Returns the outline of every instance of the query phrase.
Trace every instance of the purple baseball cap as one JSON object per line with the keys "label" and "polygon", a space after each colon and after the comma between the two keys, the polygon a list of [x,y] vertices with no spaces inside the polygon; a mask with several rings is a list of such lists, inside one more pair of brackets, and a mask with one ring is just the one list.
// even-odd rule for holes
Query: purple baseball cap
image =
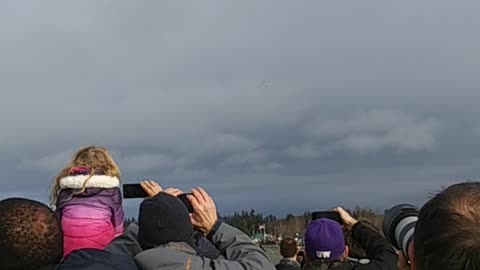
{"label": "purple baseball cap", "polygon": [[311,222],[308,226],[305,233],[305,247],[308,257],[312,259],[322,259],[326,261],[331,261],[340,258],[345,253],[345,241],[341,225],[337,222],[329,219],[322,218]]}

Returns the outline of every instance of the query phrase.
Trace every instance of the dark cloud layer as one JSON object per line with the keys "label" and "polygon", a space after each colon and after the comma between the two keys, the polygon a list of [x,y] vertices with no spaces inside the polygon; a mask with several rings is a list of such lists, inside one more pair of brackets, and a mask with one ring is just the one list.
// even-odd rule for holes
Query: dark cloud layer
{"label": "dark cloud layer", "polygon": [[[349,207],[359,205],[382,209],[401,201],[422,204],[429,193],[458,180],[475,178],[480,174],[477,139],[480,135],[479,101],[480,39],[476,27],[480,22],[476,12],[480,4],[474,1],[454,2],[443,0],[421,2],[375,3],[371,2],[345,3],[311,1],[290,3],[269,1],[216,1],[181,3],[177,1],[145,1],[140,3],[124,1],[6,1],[0,10],[0,122],[0,167],[4,172],[0,196],[27,196],[46,200],[49,182],[79,147],[88,143],[108,146],[119,161],[127,183],[144,178],[158,179],[164,186],[175,185],[186,189],[199,185],[205,186],[214,195],[222,212],[251,207],[278,214],[325,208],[340,204]],[[135,201],[126,205],[132,215],[135,211]]]}

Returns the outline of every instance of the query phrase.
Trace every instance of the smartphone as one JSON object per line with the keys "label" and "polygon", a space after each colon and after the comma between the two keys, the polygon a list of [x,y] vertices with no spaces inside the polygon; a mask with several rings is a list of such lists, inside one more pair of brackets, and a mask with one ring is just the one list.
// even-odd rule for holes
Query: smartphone
{"label": "smartphone", "polygon": [[[148,196],[144,189],[142,188],[140,184],[123,184],[123,198],[127,199],[134,198],[147,198]],[[190,193],[186,193],[178,196],[178,197],[187,208],[189,212],[189,213],[193,213],[194,211],[192,206],[190,202],[187,197],[189,195],[193,195]]]}
{"label": "smartphone", "polygon": [[193,207],[190,202],[188,198],[187,197],[188,195],[192,195],[192,193],[185,193],[178,196],[178,197],[183,203],[187,208],[189,213],[193,213],[194,212]]}
{"label": "smartphone", "polygon": [[141,186],[140,184],[123,184],[123,196],[125,199],[134,198],[144,198],[148,197],[147,193],[145,191]]}
{"label": "smartphone", "polygon": [[332,211],[317,211],[312,213],[312,221],[315,220],[319,219],[324,218],[330,219],[336,221],[340,224],[343,224],[343,222],[339,214],[339,213]]}

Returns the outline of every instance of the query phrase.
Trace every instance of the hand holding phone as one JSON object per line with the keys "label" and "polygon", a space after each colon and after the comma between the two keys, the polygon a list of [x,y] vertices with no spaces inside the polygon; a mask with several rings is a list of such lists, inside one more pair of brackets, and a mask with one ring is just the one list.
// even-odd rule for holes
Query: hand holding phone
{"label": "hand holding phone", "polygon": [[342,225],[343,225],[343,221],[339,213],[334,211],[317,211],[312,213],[312,221],[315,220],[323,218],[325,218],[336,221],[337,222]]}
{"label": "hand holding phone", "polygon": [[144,198],[149,197],[145,190],[144,190],[140,184],[123,184],[123,198],[127,199],[134,198]]}
{"label": "hand holding phone", "polygon": [[[123,187],[123,198],[127,199],[136,198],[145,198],[150,197],[141,185],[142,184],[124,184]],[[159,191],[168,193],[173,196],[177,196],[187,208],[189,212],[189,213],[193,213],[194,211],[192,206],[190,202],[187,197],[188,195],[192,195],[192,193],[187,193],[176,195],[177,194],[182,192],[178,189],[171,188],[164,191]]]}
{"label": "hand holding phone", "polygon": [[358,223],[358,220],[357,220],[350,215],[346,210],[341,207],[338,207],[333,210],[337,213],[338,213],[342,221],[342,225],[348,229],[351,230],[356,223]]}
{"label": "hand holding phone", "polygon": [[194,208],[194,213],[191,214],[192,225],[199,230],[205,234],[208,234],[213,228],[218,219],[215,203],[208,193],[204,189],[200,188],[193,188],[192,191],[191,201]]}
{"label": "hand holding phone", "polygon": [[152,197],[159,193],[163,191],[161,186],[156,182],[152,180],[144,180],[146,181],[141,181],[141,183],[135,184],[124,184],[123,187],[123,196],[125,199],[134,198],[143,198]]}

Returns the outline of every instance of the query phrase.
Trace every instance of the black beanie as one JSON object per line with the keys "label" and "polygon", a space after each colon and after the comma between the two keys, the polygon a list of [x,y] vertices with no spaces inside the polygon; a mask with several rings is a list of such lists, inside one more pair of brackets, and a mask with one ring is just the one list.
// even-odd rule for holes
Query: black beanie
{"label": "black beanie", "polygon": [[138,240],[141,246],[144,250],[169,243],[170,242],[185,242],[189,244],[193,244],[193,229],[188,210],[181,200],[173,196],[163,192],[160,192],[159,194],[142,202],[140,206],[139,217],[139,223]]}

